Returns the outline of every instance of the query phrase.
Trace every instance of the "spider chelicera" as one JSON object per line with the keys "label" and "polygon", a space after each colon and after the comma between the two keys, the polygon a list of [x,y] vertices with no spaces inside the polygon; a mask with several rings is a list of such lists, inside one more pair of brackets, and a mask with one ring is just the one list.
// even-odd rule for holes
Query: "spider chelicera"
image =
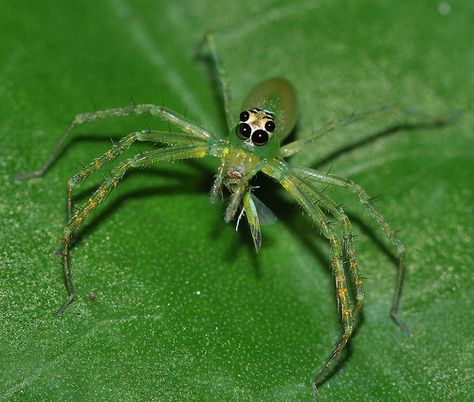
{"label": "spider chelicera", "polygon": [[[362,281],[359,270],[351,223],[341,206],[334,202],[323,190],[328,186],[336,186],[354,193],[369,215],[373,219],[396,250],[399,258],[398,273],[390,313],[395,322],[407,333],[408,329],[398,316],[401,286],[405,270],[405,248],[394,231],[374,206],[370,198],[362,187],[348,179],[304,167],[291,166],[284,159],[295,154],[322,135],[339,127],[388,110],[384,109],[352,116],[348,119],[332,122],[305,138],[281,145],[295,125],[297,112],[296,94],[292,86],[286,79],[274,78],[263,82],[255,87],[244,102],[236,125],[230,112],[229,95],[226,72],[219,58],[213,34],[208,34],[205,39],[219,80],[229,133],[226,139],[219,136],[165,107],[149,104],[134,105],[76,115],[46,162],[40,170],[16,176],[18,180],[43,176],[58,157],[67,139],[75,127],[84,123],[112,117],[141,114],[147,112],[176,127],[176,131],[159,131],[148,129],[131,133],[123,138],[109,150],[94,160],[71,178],[67,184],[67,201],[68,221],[64,229],[62,255],[63,269],[68,296],[56,313],[60,317],[76,296],[73,283],[70,250],[73,237],[91,214],[118,184],[128,169],[144,167],[159,162],[211,156],[220,158],[221,162],[210,194],[211,202],[217,201],[223,186],[230,192],[230,200],[225,211],[225,221],[230,223],[241,209],[238,219],[244,214],[248,222],[256,251],[261,247],[261,225],[265,220],[262,203],[252,194],[251,180],[259,171],[276,180],[296,201],[316,224],[323,236],[329,240],[331,255],[331,269],[335,282],[337,304],[342,324],[341,333],[328,357],[314,378],[312,384],[314,393],[317,398],[317,386],[322,380],[350,338],[365,299]],[[72,191],[89,176],[121,155],[136,141],[142,141],[163,144],[158,148],[129,158],[117,165],[106,179],[80,208],[73,212],[72,203]],[[330,219],[339,224],[342,237],[335,230]],[[354,296],[347,289],[353,286]],[[439,120],[431,124],[441,125]]]}

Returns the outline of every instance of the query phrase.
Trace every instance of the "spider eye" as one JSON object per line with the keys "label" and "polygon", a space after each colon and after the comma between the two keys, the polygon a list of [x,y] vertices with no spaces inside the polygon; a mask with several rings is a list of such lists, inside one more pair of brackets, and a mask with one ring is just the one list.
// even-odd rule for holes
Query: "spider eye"
{"label": "spider eye", "polygon": [[243,111],[240,115],[239,118],[240,116],[240,121],[243,122],[247,121],[248,120],[250,116],[248,112],[247,111]]}
{"label": "spider eye", "polygon": [[264,130],[257,130],[253,133],[252,137],[252,141],[255,145],[260,146],[264,145],[268,142],[269,138],[269,137],[268,133]]}
{"label": "spider eye", "polygon": [[265,128],[268,132],[272,132],[275,128],[275,124],[272,120],[268,120],[265,124]]}
{"label": "spider eye", "polygon": [[240,123],[237,127],[236,129],[236,133],[239,138],[243,140],[245,140],[249,138],[251,134],[251,128],[248,124],[244,123]]}

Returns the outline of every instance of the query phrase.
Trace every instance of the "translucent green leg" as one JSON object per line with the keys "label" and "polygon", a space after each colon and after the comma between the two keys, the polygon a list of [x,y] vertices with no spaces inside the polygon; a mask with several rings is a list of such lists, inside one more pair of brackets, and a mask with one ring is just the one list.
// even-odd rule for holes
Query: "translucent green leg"
{"label": "translucent green leg", "polygon": [[60,317],[75,298],[75,291],[72,279],[72,274],[70,256],[70,251],[71,241],[74,235],[82,224],[95,209],[108,195],[118,184],[128,169],[132,167],[141,167],[162,161],[167,161],[183,159],[204,157],[208,155],[208,150],[206,145],[201,146],[184,146],[166,147],[141,154],[126,160],[113,169],[110,175],[85,203],[73,214],[64,229],[63,242],[63,250],[62,254],[64,275],[68,293],[68,297],[57,311],[56,315]]}
{"label": "translucent green leg", "polygon": [[331,266],[335,281],[337,303],[341,315],[342,327],[342,331],[340,336],[336,342],[331,353],[322,367],[313,380],[312,385],[315,399],[318,399],[318,395],[317,386],[325,376],[328,370],[337,358],[352,334],[354,322],[351,303],[344,271],[343,262],[343,253],[341,244],[324,213],[318,205],[318,198],[315,198],[314,192],[307,188],[301,178],[292,171],[283,161],[272,160],[261,170],[266,174],[276,179],[304,209],[315,223],[317,223],[323,235],[329,240],[331,249],[332,259]]}
{"label": "translucent green leg", "polygon": [[394,320],[405,333],[411,333],[406,324],[400,318],[398,312],[402,285],[406,267],[405,247],[396,235],[394,231],[374,206],[370,198],[362,187],[356,184],[350,180],[304,168],[298,168],[294,170],[313,179],[314,181],[328,185],[335,185],[355,193],[369,214],[376,222],[386,237],[397,251],[399,259],[399,266],[396,284],[393,296],[391,308],[391,315]]}
{"label": "translucent green leg", "polygon": [[344,243],[349,262],[349,270],[352,282],[354,285],[356,293],[355,297],[356,301],[353,312],[353,317],[355,323],[356,321],[365,301],[365,293],[363,283],[360,274],[356,254],[356,250],[354,242],[353,227],[347,215],[339,207],[339,214],[337,217],[336,215],[334,202],[328,200],[325,204],[329,206],[334,213],[333,215],[341,222],[343,233]]}
{"label": "translucent green leg", "polygon": [[89,113],[77,114],[63,134],[52,153],[40,169],[35,171],[17,175],[14,179],[19,180],[23,180],[43,176],[57,159],[61,153],[67,140],[75,127],[85,123],[108,118],[132,115],[139,115],[148,112],[154,116],[158,117],[181,129],[183,132],[198,138],[208,140],[216,137],[212,133],[199,126],[170,110],[162,106],[158,106],[150,104],[143,104],[139,105],[131,105],[126,107],[109,109]]}
{"label": "translucent green leg", "polygon": [[196,145],[205,143],[205,140],[198,137],[190,136],[189,134],[158,131],[152,130],[144,130],[131,133],[124,137],[108,151],[96,158],[68,181],[67,188],[67,201],[68,221],[72,215],[72,193],[74,188],[96,171],[105,165],[113,161],[122,154],[136,141],[147,142],[157,142],[166,143],[172,145],[180,144],[189,145]]}
{"label": "translucent green leg", "polygon": [[320,128],[313,131],[310,136],[299,140],[296,140],[282,147],[280,151],[280,156],[284,158],[288,157],[302,150],[309,144],[315,141],[338,128],[350,125],[375,117],[379,116],[403,114],[411,116],[423,120],[418,124],[422,124],[426,127],[440,127],[450,124],[460,116],[459,112],[445,118],[434,117],[421,112],[416,111],[412,109],[397,105],[380,108],[357,114],[353,114],[345,118],[330,121]]}
{"label": "translucent green leg", "polygon": [[317,396],[317,386],[324,377],[347,343],[352,333],[353,327],[353,320],[352,309],[343,266],[343,253],[341,244],[325,215],[317,205],[317,200],[312,197],[311,193],[307,192],[298,179],[290,175],[281,181],[282,186],[294,197],[318,225],[323,235],[329,240],[331,249],[332,259],[331,266],[335,282],[337,302],[341,316],[342,328],[342,332],[335,344],[331,353],[313,380],[312,384],[315,395]]}
{"label": "translucent green leg", "polygon": [[350,276],[356,293],[355,298],[356,300],[353,312],[353,319],[355,324],[359,313],[362,308],[365,301],[365,294],[363,285],[359,270],[353,233],[354,232],[353,227],[348,217],[345,213],[342,207],[338,205],[323,192],[318,189],[312,182],[310,177],[299,175],[298,176],[301,180],[301,186],[303,186],[308,193],[313,193],[313,198],[318,199],[318,203],[322,208],[326,210],[341,224],[343,235],[345,253],[348,259]]}
{"label": "translucent green leg", "polygon": [[227,124],[228,129],[231,130],[235,125],[233,117],[231,113],[230,106],[231,99],[228,81],[227,73],[223,65],[218,53],[216,41],[213,33],[208,33],[206,36],[207,45],[211,55],[219,81],[223,101]]}

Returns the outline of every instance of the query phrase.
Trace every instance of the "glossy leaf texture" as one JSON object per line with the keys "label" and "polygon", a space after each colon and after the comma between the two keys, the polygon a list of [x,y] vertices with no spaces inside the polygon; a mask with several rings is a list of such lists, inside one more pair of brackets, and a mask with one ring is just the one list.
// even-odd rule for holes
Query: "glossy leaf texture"
{"label": "glossy leaf texture", "polygon": [[[73,250],[74,278],[79,296],[61,320],[52,314],[66,296],[57,252],[65,218],[66,180],[123,135],[141,128],[167,129],[167,125],[147,116],[93,123],[79,128],[60,159],[45,178],[15,184],[13,175],[37,168],[45,160],[75,113],[136,103],[164,104],[224,136],[226,123],[209,65],[195,53],[206,31],[213,30],[228,73],[235,115],[249,90],[264,79],[279,76],[294,82],[300,107],[296,138],[303,138],[327,121],[397,103],[441,118],[463,109],[463,117],[447,127],[423,127],[414,114],[378,117],[336,130],[292,157],[289,163],[313,167],[352,178],[378,199],[375,203],[406,245],[409,269],[404,285],[401,314],[414,333],[405,337],[388,316],[395,279],[396,258],[381,234],[353,196],[331,188],[327,193],[345,208],[356,227],[359,259],[368,297],[361,322],[343,359],[319,390],[323,401],[382,401],[468,400],[473,394],[472,304],[474,131],[473,127],[474,61],[472,50],[474,7],[470,2],[394,1],[280,1],[252,2],[88,0],[68,2],[2,1],[0,16],[0,189],[0,399],[5,400],[98,400],[311,401],[310,381],[330,351],[339,331],[328,246],[317,230],[276,184],[259,176],[255,193],[278,217],[276,224],[263,227],[263,246],[257,256],[246,224],[237,231],[223,222],[224,201],[211,206],[208,195],[218,160],[208,160],[158,165],[129,174],[82,231]],[[83,202],[108,172],[106,168],[79,187],[75,204]],[[127,152],[126,157],[150,148],[140,144]]]}

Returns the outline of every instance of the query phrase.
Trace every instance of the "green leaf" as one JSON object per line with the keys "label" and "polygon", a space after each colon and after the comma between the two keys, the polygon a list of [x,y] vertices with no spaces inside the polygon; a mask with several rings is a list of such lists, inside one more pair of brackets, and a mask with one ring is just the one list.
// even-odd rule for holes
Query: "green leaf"
{"label": "green leaf", "polygon": [[[362,321],[335,371],[319,389],[322,400],[352,401],[409,400],[469,400],[473,393],[472,304],[474,138],[473,127],[474,60],[472,50],[474,6],[467,2],[418,2],[364,1],[349,5],[341,1],[183,2],[110,0],[101,2],[2,2],[0,17],[0,129],[3,142],[0,151],[0,252],[0,398],[7,400],[240,400],[284,401],[312,399],[310,381],[329,353],[339,332],[328,246],[315,227],[274,183],[259,177],[257,195],[280,218],[275,225],[263,227],[263,247],[257,256],[245,224],[236,232],[222,221],[224,204],[211,205],[207,198],[218,160],[166,164],[130,173],[86,226],[73,249],[73,269],[78,298],[60,319],[52,314],[66,296],[59,259],[56,255],[65,219],[66,180],[110,146],[110,141],[136,129],[168,127],[150,116],[95,123],[79,128],[58,162],[44,178],[13,183],[14,174],[36,169],[45,161],[75,113],[126,105],[131,102],[164,104],[224,136],[225,120],[207,63],[195,57],[196,46],[208,30],[214,29],[221,56],[228,70],[236,113],[248,90],[263,79],[281,75],[294,82],[300,101],[299,138],[333,118],[399,103],[442,118],[462,108],[464,117],[446,128],[399,130],[369,141],[363,140],[415,119],[409,116],[372,119],[331,133],[290,160],[292,164],[312,166],[354,179],[373,195],[382,195],[376,206],[399,233],[407,249],[409,271],[404,284],[401,315],[414,332],[406,337],[388,317],[395,280],[396,257],[381,233],[352,195],[335,190],[328,193],[349,212],[359,235],[357,245],[367,296]],[[100,173],[80,188],[75,203],[83,202],[103,177]],[[139,145],[126,155],[148,148]]]}

